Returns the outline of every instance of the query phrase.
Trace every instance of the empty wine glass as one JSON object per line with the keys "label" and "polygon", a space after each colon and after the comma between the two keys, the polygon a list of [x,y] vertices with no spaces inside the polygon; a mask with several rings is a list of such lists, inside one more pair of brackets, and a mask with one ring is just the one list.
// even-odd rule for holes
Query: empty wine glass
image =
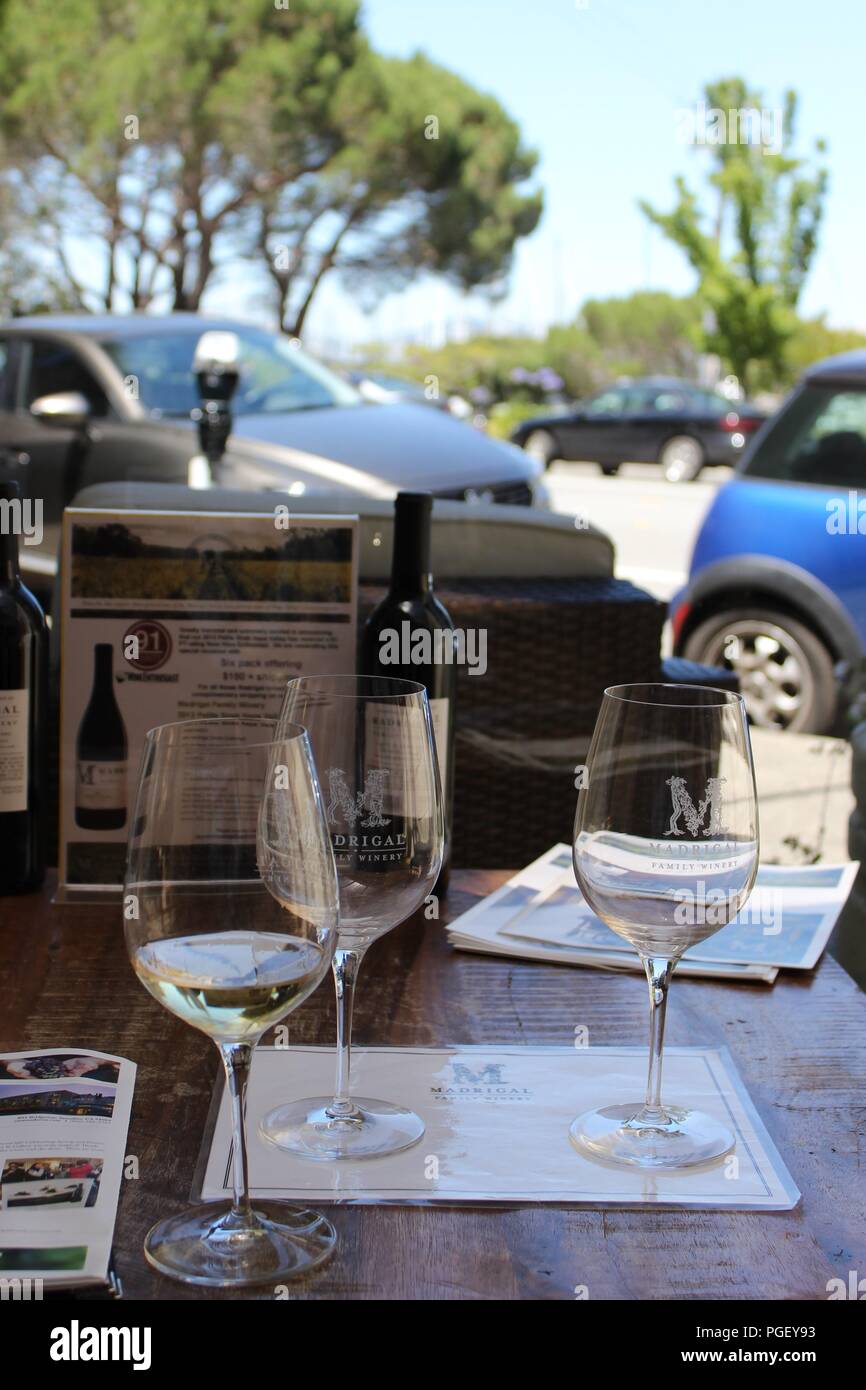
{"label": "empty wine glass", "polygon": [[413,1111],[393,1102],[350,1095],[352,1005],[359,966],[370,944],[414,913],[432,890],[441,866],[444,830],[438,768],[426,690],[420,684],[385,677],[352,675],[296,678],[288,683],[277,735],[289,720],[308,729],[327,805],[327,814],[339,881],[340,901],[339,937],[333,965],[337,999],[337,1069],[334,1095],[299,1100],[280,1106],[265,1117],[260,1132],[274,1144],[308,1158],[326,1160],[373,1157],[400,1151],[419,1141],[424,1132],[423,1120]]}
{"label": "empty wine glass", "polygon": [[658,1169],[676,1169],[718,1157],[732,1149],[735,1138],[726,1126],[701,1112],[662,1104],[661,1083],[665,1014],[670,977],[684,950],[723,928],[749,897],[758,868],[759,842],[755,783],[745,705],[738,695],[704,687],[654,684],[616,686],[605,691],[588,756],[586,782],[579,795],[574,832],[574,869],[580,888],[593,910],[640,954],[650,987],[650,1058],[645,1102],[607,1107],[581,1115],[569,1129],[576,1146],[616,1162]]}
{"label": "empty wine glass", "polygon": [[145,1239],[145,1257],[161,1272],[193,1284],[219,1286],[278,1281],[315,1267],[330,1255],[336,1239],[332,1225],[316,1211],[275,1201],[250,1203],[243,1106],[253,1049],[264,1032],[301,1004],[327,974],[335,949],[338,908],[336,872],[319,788],[306,731],[285,722],[276,742],[270,725],[214,718],[156,727],[146,735],[130,834],[124,892],[126,944],[139,981],[165,1008],[215,1041],[224,1065],[233,1118],[233,1202],[209,1202],[158,1222]]}

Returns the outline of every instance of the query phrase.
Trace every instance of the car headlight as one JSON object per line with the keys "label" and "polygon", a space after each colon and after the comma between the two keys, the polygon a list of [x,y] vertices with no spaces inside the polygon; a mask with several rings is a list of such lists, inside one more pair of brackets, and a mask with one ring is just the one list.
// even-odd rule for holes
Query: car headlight
{"label": "car headlight", "polygon": [[531,481],[530,485],[532,490],[533,498],[533,505],[548,510],[552,510],[552,500],[550,488],[544,474],[542,474]]}

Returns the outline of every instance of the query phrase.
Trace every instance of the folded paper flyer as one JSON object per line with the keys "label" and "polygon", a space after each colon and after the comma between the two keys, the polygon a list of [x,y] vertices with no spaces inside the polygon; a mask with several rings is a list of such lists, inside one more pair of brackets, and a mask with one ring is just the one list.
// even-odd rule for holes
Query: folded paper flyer
{"label": "folded paper flyer", "polygon": [[[761,865],[754,890],[741,912],[730,923],[685,952],[677,973],[773,983],[779,969],[812,970],[823,952],[859,868],[857,863],[834,865],[787,866]],[[618,969],[641,969],[635,951],[594,914],[575,883],[569,846],[560,843],[448,926],[449,941],[458,948],[569,964]]]}
{"label": "folded paper flyer", "polygon": [[111,1287],[110,1259],[136,1069],[129,1060],[83,1049],[56,1049],[0,1055],[0,1279],[7,1285],[27,1278],[42,1290]]}

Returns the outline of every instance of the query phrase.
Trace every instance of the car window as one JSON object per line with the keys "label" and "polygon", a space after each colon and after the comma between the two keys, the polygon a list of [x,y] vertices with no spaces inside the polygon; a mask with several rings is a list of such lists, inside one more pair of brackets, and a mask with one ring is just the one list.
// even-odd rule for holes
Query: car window
{"label": "car window", "polygon": [[103,390],[91,372],[74,352],[61,343],[38,340],[32,344],[29,374],[25,392],[25,404],[28,409],[33,402],[43,396],[63,392],[79,392],[86,398],[94,416],[103,417],[108,413],[108,402]]}
{"label": "car window", "polygon": [[618,389],[611,389],[601,393],[589,401],[586,407],[586,413],[591,416],[620,413],[625,407],[626,394],[624,390]]}
{"label": "car window", "polygon": [[663,414],[680,414],[689,409],[691,403],[689,397],[681,391],[666,389],[653,394],[651,407],[655,412]]}
{"label": "car window", "polygon": [[650,386],[645,385],[627,389],[625,407],[629,413],[681,414],[693,410],[701,394],[670,387]]}
{"label": "car window", "polygon": [[776,419],[744,467],[744,472],[750,476],[802,483],[811,483],[829,486],[866,486],[866,389],[817,384],[807,385],[792,398]]}
{"label": "car window", "polygon": [[[258,413],[274,414],[298,410],[357,404],[361,398],[354,388],[291,344],[290,339],[255,329],[234,329],[239,342],[239,381],[232,403],[233,414],[240,416]],[[208,325],[192,330],[180,329],[176,332],[157,332],[107,340],[101,344],[125,379],[134,378],[140,404],[154,416],[185,417],[201,403],[192,364],[197,343]]]}

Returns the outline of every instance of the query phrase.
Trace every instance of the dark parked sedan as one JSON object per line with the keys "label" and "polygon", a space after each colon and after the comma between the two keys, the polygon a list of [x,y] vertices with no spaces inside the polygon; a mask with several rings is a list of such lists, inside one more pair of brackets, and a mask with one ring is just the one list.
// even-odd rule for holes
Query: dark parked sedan
{"label": "dark parked sedan", "polygon": [[555,459],[597,462],[605,475],[614,475],[623,462],[659,462],[668,481],[687,481],[696,478],[705,465],[735,464],[747,440],[763,422],[766,414],[747,402],[733,403],[713,391],[674,378],[649,378],[604,390],[569,412],[524,420],[511,439],[546,467]]}
{"label": "dark parked sedan", "polygon": [[541,466],[511,445],[492,439],[441,412],[413,404],[376,405],[365,402],[355,388],[309,357],[287,338],[247,325],[180,314],[165,316],[59,316],[16,319],[0,325],[0,479],[17,478],[26,497],[42,499],[45,527],[43,547],[22,547],[22,561],[31,571],[52,568],[62,507],[85,484],[122,481],[194,483],[189,464],[199,450],[191,413],[200,405],[192,359],[204,331],[235,335],[240,379],[232,402],[233,430],[215,481],[236,488],[285,490],[290,496],[321,496],[331,502],[358,494],[385,500],[402,487],[428,490],[441,497],[528,505],[545,500]]}

